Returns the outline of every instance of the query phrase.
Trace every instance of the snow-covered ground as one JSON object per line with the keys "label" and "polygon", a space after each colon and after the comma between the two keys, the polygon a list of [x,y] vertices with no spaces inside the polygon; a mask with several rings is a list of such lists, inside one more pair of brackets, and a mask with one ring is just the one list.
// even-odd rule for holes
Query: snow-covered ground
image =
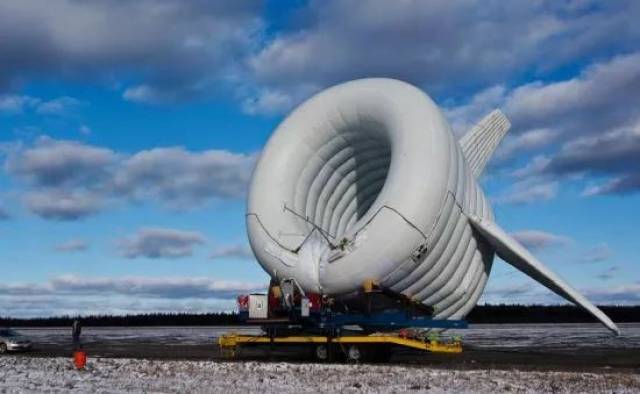
{"label": "snow-covered ground", "polygon": [[635,393],[640,392],[640,375],[625,373],[538,372],[484,370],[444,370],[421,367],[378,365],[349,365],[237,362],[158,361],[122,359],[90,359],[85,371],[74,370],[70,359],[60,358],[35,358],[6,356],[0,358],[0,392],[91,392],[110,393],[133,392],[214,392],[234,393],[239,392],[309,393],[332,392],[441,392],[464,393],[529,392],[560,392]]}

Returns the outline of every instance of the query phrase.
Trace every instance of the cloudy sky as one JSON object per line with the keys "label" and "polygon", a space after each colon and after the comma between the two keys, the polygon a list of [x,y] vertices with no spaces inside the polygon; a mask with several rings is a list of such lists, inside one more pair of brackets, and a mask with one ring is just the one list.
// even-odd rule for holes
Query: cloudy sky
{"label": "cloudy sky", "polygon": [[[396,77],[421,87],[439,103],[459,136],[491,109],[501,107],[514,124],[482,180],[500,222],[541,259],[598,303],[640,303],[640,238],[636,229],[640,216],[640,23],[640,1],[395,1],[220,1],[144,0],[140,1],[4,0],[0,8],[0,315],[20,316],[165,311],[211,311],[232,309],[235,294],[263,288],[267,279],[248,250],[244,226],[244,201],[253,165],[264,143],[287,111],[317,91],[340,82],[361,77]],[[498,260],[483,299],[489,302],[558,302],[558,298]]]}

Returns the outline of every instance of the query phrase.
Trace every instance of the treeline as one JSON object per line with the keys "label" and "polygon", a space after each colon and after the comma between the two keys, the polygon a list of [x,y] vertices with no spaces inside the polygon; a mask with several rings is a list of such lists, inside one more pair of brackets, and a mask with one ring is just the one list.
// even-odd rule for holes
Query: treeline
{"label": "treeline", "polygon": [[[128,326],[132,327],[147,326],[197,326],[220,325],[236,325],[240,324],[237,313],[204,313],[200,314],[184,313],[152,313],[148,314],[124,315],[119,316],[105,315],[96,315],[77,317],[69,316],[21,319],[5,317],[0,317],[0,327],[6,326],[15,327],[39,327],[70,326],[75,318],[79,318],[84,326]],[[467,317],[467,321],[472,324],[538,323],[576,323],[597,322],[594,318],[583,310],[571,305],[559,305],[555,306],[541,305],[477,305]],[[638,306],[599,306],[614,322],[640,322],[640,305]]]}
{"label": "treeline", "polygon": [[[512,305],[499,304],[497,305],[477,305],[466,318],[469,323],[483,324],[496,323],[496,324],[507,323],[579,323],[596,322],[595,318],[582,309],[572,305]],[[600,306],[598,307],[615,322],[640,322],[640,305],[635,306]]]}

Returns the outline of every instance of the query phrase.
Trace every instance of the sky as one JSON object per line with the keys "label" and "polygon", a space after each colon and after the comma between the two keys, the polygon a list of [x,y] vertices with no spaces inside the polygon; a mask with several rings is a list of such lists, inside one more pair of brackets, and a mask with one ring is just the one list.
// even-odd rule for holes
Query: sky
{"label": "sky", "polygon": [[[263,289],[269,280],[251,254],[244,227],[245,199],[253,165],[275,127],[299,103],[324,88],[359,77],[393,77],[412,83],[426,92],[440,105],[458,137],[494,108],[501,108],[513,124],[481,180],[499,222],[541,260],[598,304],[640,304],[640,238],[636,229],[640,216],[640,23],[639,1],[395,1],[370,0],[270,1],[95,0],[4,0],[0,4],[0,316],[28,317],[72,314],[163,312],[208,312],[233,310],[237,294]],[[498,259],[481,302],[556,303],[562,300]]]}

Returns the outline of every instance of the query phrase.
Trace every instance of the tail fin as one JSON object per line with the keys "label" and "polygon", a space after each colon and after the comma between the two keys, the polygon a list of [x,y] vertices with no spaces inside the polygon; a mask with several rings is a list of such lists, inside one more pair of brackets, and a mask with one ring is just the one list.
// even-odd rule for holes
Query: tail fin
{"label": "tail fin", "polygon": [[485,117],[468,132],[463,136],[459,142],[468,164],[476,177],[482,174],[484,168],[497,146],[509,129],[511,125],[509,121],[506,117],[500,110],[496,109]]}
{"label": "tail fin", "polygon": [[591,314],[610,330],[617,335],[620,333],[618,327],[599,309],[539,261],[530,253],[517,241],[494,223],[476,216],[472,214],[469,218],[472,225],[492,246],[498,256],[511,265],[562,297],[581,307]]}

